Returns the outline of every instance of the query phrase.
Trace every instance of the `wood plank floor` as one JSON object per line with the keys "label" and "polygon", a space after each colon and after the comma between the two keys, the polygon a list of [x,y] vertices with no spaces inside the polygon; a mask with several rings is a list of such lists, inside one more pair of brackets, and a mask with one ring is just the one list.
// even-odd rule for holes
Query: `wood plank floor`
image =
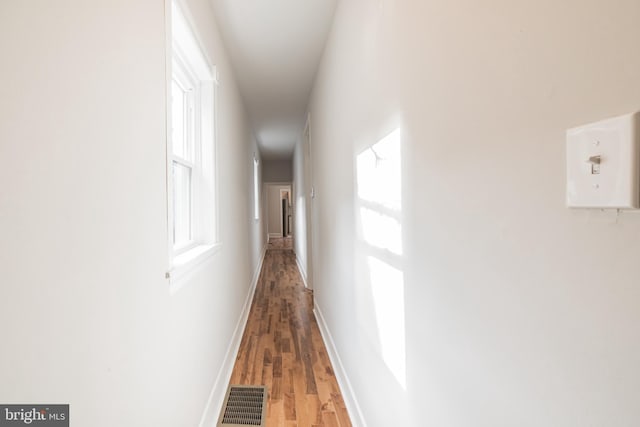
{"label": "wood plank floor", "polygon": [[265,258],[246,327],[235,364],[230,383],[242,385],[266,385],[268,390],[267,427],[279,427],[352,426],[347,411],[313,313],[312,292],[304,288],[291,247],[291,238],[270,242]]}

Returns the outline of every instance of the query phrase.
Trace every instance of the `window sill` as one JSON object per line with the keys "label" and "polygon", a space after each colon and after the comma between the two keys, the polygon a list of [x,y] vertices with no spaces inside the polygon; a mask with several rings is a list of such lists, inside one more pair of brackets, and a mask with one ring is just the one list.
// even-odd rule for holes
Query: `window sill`
{"label": "window sill", "polygon": [[188,283],[198,269],[216,253],[221,247],[220,243],[214,244],[200,245],[188,250],[173,258],[173,264],[171,269],[167,275],[169,279],[171,293],[175,292],[187,283]]}

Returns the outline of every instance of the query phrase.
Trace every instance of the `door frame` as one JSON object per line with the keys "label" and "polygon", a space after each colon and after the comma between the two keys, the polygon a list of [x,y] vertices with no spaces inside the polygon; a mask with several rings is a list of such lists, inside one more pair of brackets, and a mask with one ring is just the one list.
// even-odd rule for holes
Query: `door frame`
{"label": "door frame", "polygon": [[267,242],[272,238],[276,238],[275,235],[277,233],[271,233],[269,229],[270,217],[269,213],[271,205],[269,204],[272,202],[269,197],[270,193],[270,187],[277,187],[281,189],[278,193],[278,201],[280,215],[279,220],[279,233],[278,237],[282,237],[282,205],[281,201],[282,199],[280,195],[282,190],[289,191],[289,194],[291,194],[292,182],[265,182],[263,186],[266,201],[265,206],[265,220],[267,235]]}
{"label": "door frame", "polygon": [[303,133],[302,143],[303,159],[304,189],[302,189],[305,194],[306,250],[306,284],[309,289],[313,289],[313,233],[313,200],[315,197],[315,190],[313,184],[312,154],[311,145],[311,116],[309,112]]}
{"label": "door frame", "polygon": [[281,225],[281,234],[285,237],[289,237],[292,233],[290,228],[285,236],[283,227],[285,223],[282,221],[287,221],[284,216],[285,212],[283,212],[282,207],[282,200],[284,199],[283,194],[286,194],[287,206],[292,206],[292,200],[291,196],[292,190],[291,191],[292,186],[290,184],[288,189],[282,188],[281,187],[279,191],[280,195],[280,207],[281,213],[280,211]]}

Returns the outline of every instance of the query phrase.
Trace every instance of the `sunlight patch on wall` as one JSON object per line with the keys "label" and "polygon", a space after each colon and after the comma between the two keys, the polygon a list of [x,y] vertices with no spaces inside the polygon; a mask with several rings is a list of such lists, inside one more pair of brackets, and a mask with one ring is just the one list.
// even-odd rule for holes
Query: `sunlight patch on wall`
{"label": "sunlight patch on wall", "polygon": [[402,235],[401,134],[400,129],[396,129],[378,142],[357,155],[356,164],[358,205],[357,218],[360,240],[363,244],[357,258],[362,269],[363,291],[362,297],[363,308],[360,314],[365,319],[369,319],[370,324],[376,324],[370,339],[377,339],[380,356],[390,372],[404,390],[406,387],[404,273],[402,269]]}
{"label": "sunlight patch on wall", "polygon": [[393,253],[398,255],[402,255],[402,239],[400,222],[391,216],[380,213],[372,209],[363,206],[360,210],[360,215],[362,223],[363,239],[369,244],[375,247],[388,250]]}
{"label": "sunlight patch on wall", "polygon": [[370,255],[368,262],[373,297],[383,360],[401,386],[406,389],[405,319],[404,306],[404,280],[402,271]]}
{"label": "sunlight patch on wall", "polygon": [[391,133],[374,145],[368,148],[357,157],[357,171],[358,197],[362,200],[376,203],[384,207],[397,211],[401,211],[401,162],[400,143],[401,139],[400,128]]}

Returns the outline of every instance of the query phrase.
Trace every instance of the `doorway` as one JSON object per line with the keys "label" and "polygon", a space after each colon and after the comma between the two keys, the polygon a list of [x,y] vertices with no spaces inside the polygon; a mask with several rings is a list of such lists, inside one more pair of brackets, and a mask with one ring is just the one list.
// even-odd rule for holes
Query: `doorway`
{"label": "doorway", "polygon": [[293,210],[291,192],[291,183],[284,182],[282,183],[265,183],[266,205],[266,216],[268,239],[284,238],[289,237],[293,234],[292,225],[292,218]]}
{"label": "doorway", "polygon": [[292,210],[291,197],[291,193],[290,189],[280,189],[281,211],[281,219],[282,237],[290,237],[291,235]]}

